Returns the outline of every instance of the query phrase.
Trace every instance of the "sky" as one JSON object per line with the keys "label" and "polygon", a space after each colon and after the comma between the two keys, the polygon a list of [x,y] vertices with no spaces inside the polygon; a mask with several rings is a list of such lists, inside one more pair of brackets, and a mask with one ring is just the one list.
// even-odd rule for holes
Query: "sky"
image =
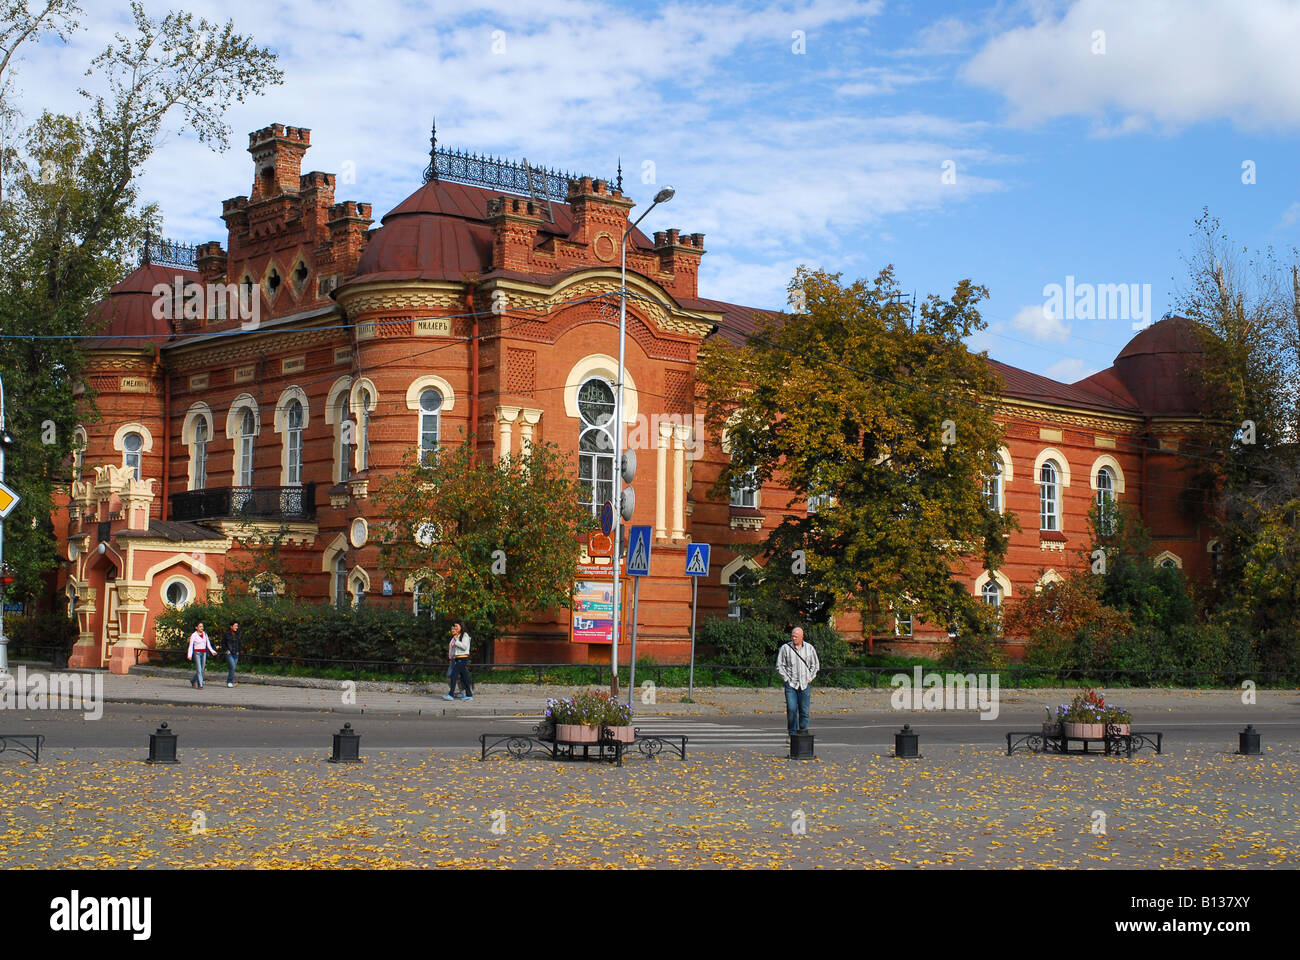
{"label": "sky", "polygon": [[[420,186],[434,116],[439,144],[611,179],[621,158],[625,190],[643,209],[662,185],[675,186],[676,198],[652,212],[641,227],[705,233],[700,295],[773,310],[785,306],[788,280],[800,264],[869,279],[891,264],[903,291],[947,296],[962,278],[988,287],[980,311],[987,325],[969,344],[1004,362],[1069,383],[1108,366],[1139,326],[1175,309],[1184,290],[1196,219],[1206,207],[1238,246],[1289,251],[1300,241],[1300,70],[1300,0],[1083,0],[951,3],[874,0],[642,3],[554,0],[402,3],[390,0],[191,0],[184,9],[234,27],[277,52],[285,83],[228,111],[232,147],[222,155],[182,133],[179,117],[142,177],[142,198],[161,204],[165,235],[188,243],[226,239],[220,201],[250,191],[253,171],[245,134],[276,121],[313,130],[304,169],[339,173],[335,199],[370,202],[377,220]],[[27,49],[17,69],[18,102],[30,120],[43,109],[81,110],[78,87],[96,88],[86,65],[130,20],[127,4],[82,0],[82,24],[66,44],[50,37]],[[151,16],[165,13],[164,3],[144,0]],[[1089,311],[1086,298],[1100,289],[1099,310]]]}

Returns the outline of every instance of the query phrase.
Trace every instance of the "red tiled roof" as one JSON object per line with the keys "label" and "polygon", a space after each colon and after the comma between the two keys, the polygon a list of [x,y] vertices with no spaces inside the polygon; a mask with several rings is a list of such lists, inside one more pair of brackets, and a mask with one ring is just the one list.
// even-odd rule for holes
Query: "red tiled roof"
{"label": "red tiled roof", "polygon": [[139,267],[110,289],[109,295],[93,307],[88,318],[88,329],[100,335],[86,341],[85,346],[91,349],[149,348],[168,341],[173,335],[172,320],[154,317],[155,298],[153,288],[159,284],[174,286],[177,276],[185,283],[200,281],[198,273],[193,270],[150,264]]}
{"label": "red tiled roof", "polygon": [[1083,388],[1079,385],[1068,385],[1009,365],[989,358],[988,364],[1003,383],[1002,395],[1029,401],[1136,414],[1141,412],[1133,402],[1124,402],[1121,398],[1109,398],[1097,391]]}
{"label": "red tiled roof", "polygon": [[704,298],[682,299],[679,303],[685,310],[690,310],[722,313],[723,319],[718,325],[715,334],[733,345],[744,345],[748,337],[755,333],[758,327],[756,317],[766,318],[779,316],[781,312],[745,306]]}

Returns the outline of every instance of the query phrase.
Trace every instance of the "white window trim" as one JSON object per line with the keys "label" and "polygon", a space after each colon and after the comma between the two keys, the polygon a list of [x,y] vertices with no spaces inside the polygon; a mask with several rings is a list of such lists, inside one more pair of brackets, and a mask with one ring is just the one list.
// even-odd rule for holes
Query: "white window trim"
{"label": "white window trim", "polygon": [[433,375],[424,375],[414,380],[408,387],[406,393],[406,403],[408,410],[420,412],[419,398],[423,390],[431,387],[436,389],[443,395],[443,402],[439,412],[447,412],[453,410],[455,403],[455,393],[449,382],[441,377]]}
{"label": "white window trim", "polygon": [[1053,583],[1061,583],[1065,582],[1065,578],[1053,569],[1048,569],[1037,579],[1035,588],[1036,592],[1040,592],[1046,586]]}
{"label": "white window trim", "polygon": [[214,418],[211,410],[207,403],[199,402],[192,405],[186,414],[182,427],[181,439],[183,445],[189,450],[188,459],[187,491],[195,490],[196,474],[196,433],[198,424],[201,420],[206,424],[208,435],[207,443],[211,444],[216,438]]}
{"label": "white window trim", "polygon": [[[369,468],[369,427],[373,425],[373,416],[378,406],[379,394],[370,378],[361,377],[356,379],[351,386],[349,396],[350,409],[355,426],[355,442],[353,452],[353,476]],[[363,391],[370,401],[364,408],[365,416],[362,416],[362,405],[360,401]]]}
{"label": "white window trim", "polygon": [[347,577],[348,603],[355,608],[357,604],[356,599],[356,587],[360,585],[363,595],[369,595],[371,591],[371,583],[368,573],[358,564],[352,568]]}
{"label": "white window trim", "polygon": [[153,438],[151,432],[141,422],[133,421],[124,424],[117,429],[114,435],[113,444],[114,451],[124,452],[124,440],[126,435],[133,432],[141,434],[142,438],[142,444],[141,453],[150,453],[153,448]]}
{"label": "white window trim", "polygon": [[[342,423],[339,415],[342,398],[346,395],[350,401],[352,382],[352,377],[342,377],[335,381],[327,395],[324,416],[326,424],[333,426],[332,479],[334,483],[343,482],[341,474],[343,464],[342,441]],[[355,416],[353,421],[355,429]]]}
{"label": "white window trim", "polygon": [[303,443],[300,449],[299,480],[298,485],[302,485],[303,466],[305,466],[306,436],[310,423],[310,406],[306,392],[299,386],[295,385],[287,388],[282,392],[277,402],[273,418],[275,433],[282,435],[281,444],[281,463],[280,486],[289,486],[289,468],[290,440],[288,416],[290,406],[295,399],[301,404],[303,412],[302,435]]}
{"label": "white window trim", "polygon": [[[566,416],[581,421],[578,405],[578,393],[583,383],[592,377],[601,377],[609,382],[617,403],[618,362],[614,358],[601,354],[592,354],[578,361],[571,369],[566,377],[564,389],[564,403]],[[635,423],[639,408],[639,393],[630,370],[625,365],[624,372],[623,405],[623,420],[626,425]]]}
{"label": "white window trim", "polygon": [[256,452],[256,437],[260,434],[261,424],[260,407],[250,393],[243,393],[232,402],[226,421],[226,438],[231,441],[233,446],[232,469],[232,487],[242,487],[240,480],[243,470],[243,436],[241,431],[244,410],[252,411],[254,428],[253,433],[254,457]]}
{"label": "white window trim", "polygon": [[974,581],[972,592],[975,597],[982,599],[982,592],[984,585],[992,578],[1001,588],[1003,600],[1014,595],[1012,582],[1000,571],[989,571],[985,570]]}
{"label": "white window trim", "polygon": [[[165,606],[174,609],[183,609],[197,600],[197,586],[187,577],[180,575],[175,575],[166,579],[161,586],[160,596]],[[187,589],[187,596],[185,601],[173,607],[167,598],[168,591],[174,583],[180,583]]]}
{"label": "white window trim", "polygon": [[1090,467],[1090,487],[1094,492],[1098,490],[1098,478],[1101,468],[1108,467],[1111,471],[1114,482],[1113,492],[1117,498],[1125,492],[1125,480],[1123,471],[1115,457],[1105,454],[1096,458]]}
{"label": "white window trim", "polygon": [[[1063,533],[1064,507],[1065,500],[1064,490],[1067,485],[1065,481],[1067,470],[1054,458],[1042,458],[1041,462],[1036,462],[1034,476],[1039,495],[1039,532]],[[1052,500],[1054,507],[1053,516],[1057,522],[1054,530],[1049,530],[1043,526],[1043,492],[1044,482],[1041,477],[1042,470],[1050,461],[1056,469],[1055,491]]]}
{"label": "white window trim", "polygon": [[1172,559],[1177,569],[1183,569],[1183,561],[1178,555],[1168,550],[1164,550],[1153,559],[1153,565],[1160,568],[1165,560]]}

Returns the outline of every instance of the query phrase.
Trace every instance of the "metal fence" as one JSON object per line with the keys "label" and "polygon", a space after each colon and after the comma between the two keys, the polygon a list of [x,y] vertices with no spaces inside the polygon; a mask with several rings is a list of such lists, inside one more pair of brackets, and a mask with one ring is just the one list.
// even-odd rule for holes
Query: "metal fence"
{"label": "metal fence", "polygon": [[[994,671],[956,670],[922,666],[922,673],[997,674],[1000,689],[1029,689],[1049,687],[1237,687],[1249,680],[1261,687],[1300,686],[1300,671],[1267,670],[1233,673],[1171,669],[1124,670],[1113,669],[1069,670],[1013,666]],[[345,673],[358,680],[367,675],[438,679],[445,676],[449,661],[385,661],[338,658],[289,657],[248,653],[240,654],[240,667],[267,666],[274,672],[294,670]],[[610,682],[609,664],[539,663],[473,663],[475,682],[503,682],[568,685],[587,683],[601,685]],[[824,686],[851,688],[889,688],[894,675],[914,676],[912,666],[850,666],[822,667],[817,681]],[[708,663],[695,665],[696,684],[702,686],[737,685],[776,687],[782,685],[773,668]],[[638,681],[652,680],[656,686],[685,686],[686,664],[636,664]],[[64,647],[22,646],[10,642],[10,654],[50,662],[55,669],[65,667],[70,650]],[[137,650],[137,661],[164,666],[187,666],[185,650]],[[621,666],[620,675],[627,677],[627,665]]]}

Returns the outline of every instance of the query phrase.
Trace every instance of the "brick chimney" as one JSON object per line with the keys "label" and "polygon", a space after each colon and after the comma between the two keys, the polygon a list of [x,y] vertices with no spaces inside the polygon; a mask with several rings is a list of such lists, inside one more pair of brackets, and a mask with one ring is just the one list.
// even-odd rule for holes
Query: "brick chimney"
{"label": "brick chimney", "polygon": [[601,232],[607,232],[620,239],[627,226],[628,212],[634,205],[633,201],[625,197],[606,181],[587,177],[570,180],[567,201],[570,205],[573,218],[573,225],[569,239],[575,243],[590,244]]}
{"label": "brick chimney", "polygon": [[700,259],[704,252],[703,244],[704,234],[698,232],[683,236],[678,228],[654,232],[654,251],[658,255],[660,272],[670,279],[665,285],[675,296],[698,297],[698,272]]}
{"label": "brick chimney", "polygon": [[250,134],[248,149],[254,160],[256,174],[249,200],[256,201],[288,193],[296,193],[300,188],[302,158],[310,145],[310,130],[276,123]]}
{"label": "brick chimney", "polygon": [[501,195],[487,201],[487,218],[493,229],[493,248],[492,265],[494,269],[502,268],[525,271],[529,268],[536,239],[542,220],[542,211],[532,199],[518,196]]}

